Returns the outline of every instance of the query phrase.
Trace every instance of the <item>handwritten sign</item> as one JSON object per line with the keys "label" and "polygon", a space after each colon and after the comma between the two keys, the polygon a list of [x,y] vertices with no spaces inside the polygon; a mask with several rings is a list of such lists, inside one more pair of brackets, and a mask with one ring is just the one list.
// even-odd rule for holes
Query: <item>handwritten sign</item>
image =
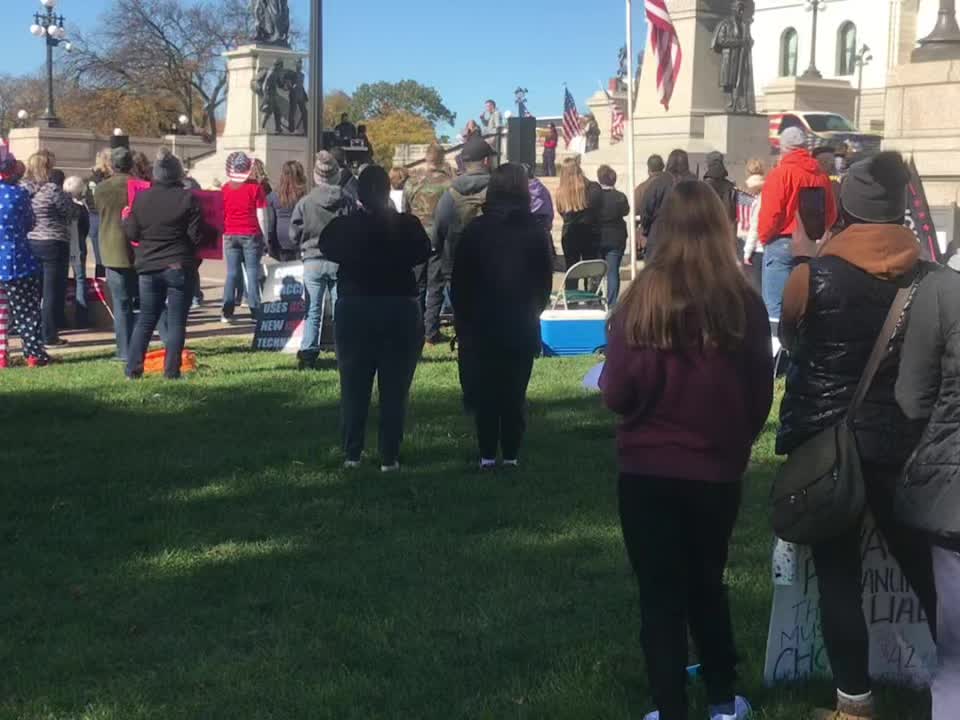
{"label": "handwritten sign", "polygon": [[[870,636],[870,673],[874,679],[915,686],[928,686],[936,661],[936,650],[927,625],[927,619],[913,590],[873,522],[867,520],[861,535],[863,610]],[[808,547],[793,546],[792,558],[785,560],[781,551],[774,564],[776,584],[768,639],[764,678],[768,686],[799,681],[812,676],[830,675],[830,667],[823,641],[819,605],[819,592],[811,553]]]}
{"label": "handwritten sign", "polygon": [[306,305],[302,262],[267,265],[266,279],[261,299],[261,304],[253,341],[253,350],[295,353],[299,350],[303,334]]}

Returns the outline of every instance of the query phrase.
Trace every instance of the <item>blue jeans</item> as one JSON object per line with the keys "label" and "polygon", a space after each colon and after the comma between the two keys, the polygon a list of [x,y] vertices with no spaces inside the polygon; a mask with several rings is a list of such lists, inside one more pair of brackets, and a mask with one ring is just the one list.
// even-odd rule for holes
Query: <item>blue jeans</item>
{"label": "blue jeans", "polygon": [[791,246],[791,238],[782,237],[765,246],[763,256],[762,292],[764,302],[771,320],[779,320],[781,316],[783,296],[786,283],[794,266],[794,262]]}
{"label": "blue jeans", "polygon": [[224,235],[223,245],[227,263],[227,270],[223,303],[223,316],[230,318],[234,313],[238,285],[245,274],[248,301],[251,311],[255,316],[260,304],[259,264],[263,254],[263,243],[260,236]]}
{"label": "blue jeans", "polygon": [[116,358],[126,362],[128,358],[128,350],[134,326],[134,317],[133,300],[137,293],[137,274],[132,268],[107,268],[106,273],[113,311],[116,342],[117,346]]}
{"label": "blue jeans", "polygon": [[325,312],[327,291],[329,291],[332,306],[331,315],[334,315],[337,299],[337,280],[338,264],[325,260],[306,260],[304,264],[303,279],[307,297],[307,314],[301,346],[301,352],[315,355],[319,354],[323,320]]}
{"label": "blue jeans", "polygon": [[616,305],[619,296],[621,280],[620,279],[620,271],[624,253],[620,251],[607,251],[604,258],[608,266],[607,281],[607,288],[608,304],[611,308]]}
{"label": "blue jeans", "polygon": [[180,267],[139,275],[141,309],[130,342],[126,373],[128,377],[139,377],[143,374],[144,359],[151,339],[161,317],[165,313],[165,330],[164,334],[165,354],[164,376],[170,379],[180,378],[181,357],[185,341],[186,323],[193,295],[193,268]]}

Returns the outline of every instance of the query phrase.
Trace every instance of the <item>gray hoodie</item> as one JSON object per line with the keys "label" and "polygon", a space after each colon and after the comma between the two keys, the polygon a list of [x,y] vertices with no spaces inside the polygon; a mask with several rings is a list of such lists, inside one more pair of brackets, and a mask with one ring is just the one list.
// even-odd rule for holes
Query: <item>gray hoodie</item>
{"label": "gray hoodie", "polygon": [[339,186],[323,184],[314,188],[311,192],[301,199],[294,209],[290,221],[290,240],[293,245],[300,248],[301,257],[303,261],[325,259],[319,248],[319,240],[323,231],[334,218],[351,214],[355,207],[355,203]]}

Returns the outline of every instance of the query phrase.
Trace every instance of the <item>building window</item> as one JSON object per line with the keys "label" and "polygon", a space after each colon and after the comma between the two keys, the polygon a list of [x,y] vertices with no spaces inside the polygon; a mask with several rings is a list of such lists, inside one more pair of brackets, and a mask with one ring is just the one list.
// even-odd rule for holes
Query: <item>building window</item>
{"label": "building window", "polygon": [[849,76],[854,74],[856,66],[857,54],[857,30],[855,24],[849,21],[842,24],[838,30],[837,43],[837,67],[836,74],[839,76]]}
{"label": "building window", "polygon": [[780,52],[780,64],[779,73],[781,77],[795,77],[797,73],[798,43],[798,32],[793,28],[788,28],[783,33],[781,37]]}

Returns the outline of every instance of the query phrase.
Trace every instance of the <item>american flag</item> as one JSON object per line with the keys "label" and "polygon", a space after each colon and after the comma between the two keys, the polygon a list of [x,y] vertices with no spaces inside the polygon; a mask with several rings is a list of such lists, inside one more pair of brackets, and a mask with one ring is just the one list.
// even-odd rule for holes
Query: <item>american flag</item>
{"label": "american flag", "polygon": [[563,134],[566,146],[567,148],[575,137],[582,135],[582,132],[579,113],[574,99],[568,88],[565,92],[563,123]]}
{"label": "american flag", "polygon": [[623,140],[626,121],[626,116],[620,104],[607,92],[607,97],[611,107],[611,138],[613,142],[619,142]]}
{"label": "american flag", "polygon": [[646,15],[650,26],[650,41],[657,60],[657,83],[661,104],[668,109],[682,62],[682,52],[676,30],[673,24],[664,0],[645,0]]}

